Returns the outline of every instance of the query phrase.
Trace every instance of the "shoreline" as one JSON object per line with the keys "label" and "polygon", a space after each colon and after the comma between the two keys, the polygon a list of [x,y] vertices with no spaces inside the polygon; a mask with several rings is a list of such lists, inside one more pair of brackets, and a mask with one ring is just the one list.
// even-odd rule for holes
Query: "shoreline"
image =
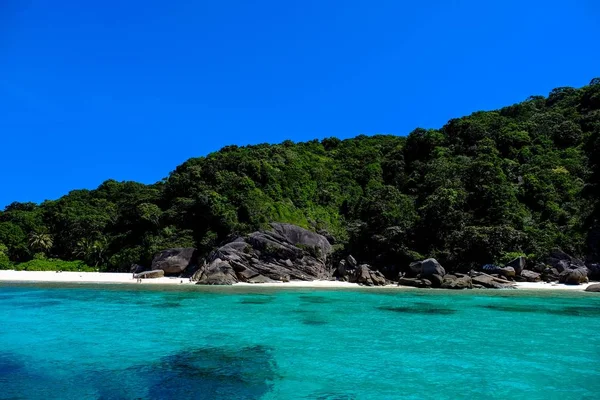
{"label": "shoreline", "polygon": [[[141,283],[132,277],[132,273],[84,272],[29,271],[0,270],[0,282],[45,283],[70,283],[93,284],[162,285],[196,285],[187,278],[169,277],[143,279]],[[240,287],[317,288],[370,288],[375,289],[384,288],[388,289],[393,288],[400,290],[417,288],[406,286],[391,285],[370,287],[348,282],[315,280],[317,281],[300,281],[261,283],[256,284],[248,283],[237,283],[231,286]],[[583,291],[592,283],[577,285],[569,285],[541,282],[515,282],[515,288],[523,290],[556,290]]]}

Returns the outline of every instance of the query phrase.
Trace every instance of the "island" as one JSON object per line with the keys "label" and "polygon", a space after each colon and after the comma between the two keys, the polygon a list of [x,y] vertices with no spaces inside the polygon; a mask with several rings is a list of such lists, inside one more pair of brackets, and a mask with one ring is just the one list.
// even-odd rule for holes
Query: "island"
{"label": "island", "polygon": [[58,199],[37,204],[13,202],[0,213],[0,280],[23,280],[24,272],[57,271],[55,277],[89,273],[135,282],[163,281],[209,285],[327,282],[337,285],[389,286],[456,289],[528,287],[568,285],[581,288],[600,277],[600,78],[581,88],[563,87],[552,90],[548,96],[532,96],[520,103],[451,120],[439,129],[416,129],[405,136],[386,135],[360,136],[345,140],[333,138],[305,142],[226,147],[206,156],[189,159],[156,184],[107,180],[94,190],[75,190]]}

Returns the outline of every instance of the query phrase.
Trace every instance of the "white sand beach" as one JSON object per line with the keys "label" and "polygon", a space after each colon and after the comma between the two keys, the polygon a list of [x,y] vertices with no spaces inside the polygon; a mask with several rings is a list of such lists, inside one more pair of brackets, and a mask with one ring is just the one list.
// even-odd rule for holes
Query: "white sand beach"
{"label": "white sand beach", "polygon": [[[145,279],[140,282],[129,273],[83,272],[28,271],[0,270],[0,282],[60,283],[89,283],[96,284],[100,283],[111,284],[131,284],[154,285],[159,284],[188,285],[195,284],[188,279],[172,277]],[[361,287],[357,284],[348,282],[319,280],[315,281],[301,281],[264,283],[258,284],[238,283],[234,286],[288,287],[303,288],[352,288]],[[515,289],[536,290],[561,290],[584,291],[590,284],[584,284],[576,286],[555,283],[535,282],[515,282]],[[405,286],[389,285],[382,288],[415,289]],[[383,287],[370,287],[374,289]]]}
{"label": "white sand beach", "polygon": [[[141,283],[130,273],[86,272],[66,272],[44,271],[26,271],[0,270],[0,282],[65,283],[95,283],[118,284],[170,284],[179,285],[184,284],[188,285],[196,283],[186,278],[168,277],[145,279],[141,280]],[[348,288],[359,287],[359,284],[337,281],[294,281],[290,282],[278,282],[254,284],[248,283],[238,283],[234,286],[288,287],[325,288]]]}
{"label": "white sand beach", "polygon": [[565,290],[580,291],[584,291],[588,286],[598,282],[593,282],[585,284],[577,285],[567,285],[554,282],[550,283],[542,282],[516,282],[515,284],[517,289],[554,290]]}
{"label": "white sand beach", "polygon": [[[96,283],[119,284],[139,284],[135,278],[129,273],[85,272],[66,272],[44,271],[26,271],[0,270],[0,282],[37,282],[41,283],[45,282],[68,283]],[[142,284],[194,284],[189,279],[165,277],[152,279],[144,279]]]}

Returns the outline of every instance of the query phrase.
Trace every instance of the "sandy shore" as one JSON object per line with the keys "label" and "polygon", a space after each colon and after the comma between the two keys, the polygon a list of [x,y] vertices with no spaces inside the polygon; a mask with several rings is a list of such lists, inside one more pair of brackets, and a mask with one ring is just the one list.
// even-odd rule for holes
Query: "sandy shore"
{"label": "sandy shore", "polygon": [[584,291],[589,285],[598,282],[594,282],[586,284],[576,285],[568,285],[556,283],[536,282],[516,282],[515,284],[517,289],[523,289],[556,290],[565,290]]}
{"label": "sandy shore", "polygon": [[[159,284],[188,285],[195,284],[188,279],[169,277],[150,279],[144,279],[141,284],[128,273],[73,272],[37,271],[26,271],[0,270],[0,282],[22,282],[88,283],[127,284],[137,284],[149,285]],[[288,283],[278,282],[257,284],[241,283],[235,284],[235,286],[287,287],[312,288],[357,288],[359,284],[337,281],[293,281]],[[573,286],[554,283],[536,282],[518,282],[514,284],[517,289],[536,290],[566,290],[583,291],[589,284]],[[384,288],[415,289],[410,287],[390,285]]]}
{"label": "sandy shore", "polygon": [[[0,282],[36,282],[91,283],[137,284],[137,279],[133,278],[131,273],[70,272],[40,271],[26,271],[0,270]],[[143,284],[193,284],[187,279],[163,277],[164,278],[148,279],[143,280]]]}
{"label": "sandy shore", "polygon": [[[168,277],[149,279],[145,279],[140,283],[132,277],[132,273],[111,273],[89,272],[68,272],[42,271],[26,271],[0,270],[0,282],[38,282],[42,283],[46,282],[67,283],[99,283],[122,284],[170,284],[179,285],[183,284],[188,285],[196,283],[183,278]],[[238,283],[234,286],[288,287],[325,288],[348,288],[359,287],[359,284],[337,281],[294,281],[286,283],[279,282],[255,284],[245,283]]]}
{"label": "sandy shore", "polygon": [[[24,271],[0,270],[0,282],[37,282],[42,283],[46,282],[83,283],[107,283],[145,285],[194,285],[189,279],[175,278],[167,278],[145,279],[140,283],[128,273],[100,272],[66,272],[44,271]],[[355,283],[332,281],[295,281],[291,282],[280,282],[253,284],[249,283],[238,283],[234,286],[288,287],[311,288],[355,288],[360,286]],[[537,290],[574,290],[583,291],[589,284],[574,286],[564,285],[555,283],[535,282],[515,282],[516,289]],[[408,289],[410,287],[404,286],[389,285],[383,287],[388,288]]]}

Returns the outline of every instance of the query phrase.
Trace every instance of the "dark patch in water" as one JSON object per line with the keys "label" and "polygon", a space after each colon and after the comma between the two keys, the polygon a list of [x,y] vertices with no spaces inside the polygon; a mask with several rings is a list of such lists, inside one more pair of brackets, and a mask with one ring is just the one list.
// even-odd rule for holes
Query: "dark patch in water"
{"label": "dark patch in water", "polygon": [[314,315],[315,313],[314,309],[310,309],[298,308],[299,309],[294,309],[290,311],[293,313],[303,315]]}
{"label": "dark patch in water", "polygon": [[146,398],[153,399],[181,398],[208,399],[259,399],[270,391],[275,374],[275,365],[270,349],[264,346],[253,346],[244,348],[224,348],[218,347],[203,348],[181,352],[165,357],[158,363],[137,368],[132,372],[134,376],[141,377],[147,381],[148,393]]}
{"label": "dark patch in water", "polygon": [[52,392],[52,388],[57,388],[57,382],[53,381],[46,376],[39,374],[28,368],[27,363],[16,354],[9,352],[0,352],[0,399],[7,399],[52,398],[53,393],[55,397],[57,392]]}
{"label": "dark patch in water", "polygon": [[572,316],[600,316],[600,308],[591,306],[568,306],[557,310],[553,310],[549,311],[553,314]]}
{"label": "dark patch in water", "polygon": [[0,301],[4,302],[8,300],[17,299],[22,299],[27,296],[24,296],[19,294],[7,293],[0,293]]}
{"label": "dark patch in water", "polygon": [[260,296],[262,297],[252,297],[242,298],[239,302],[242,304],[266,304],[270,303],[274,301],[274,297]]}
{"label": "dark patch in water", "polygon": [[20,374],[24,368],[24,364],[18,360],[16,356],[10,353],[0,353],[0,378],[4,378],[9,376],[13,374]]}
{"label": "dark patch in water", "polygon": [[321,325],[326,325],[329,323],[328,322],[322,319],[314,318],[307,318],[302,320],[302,323],[306,325],[318,326]]}
{"label": "dark patch in water", "polygon": [[512,312],[535,313],[542,313],[548,311],[537,306],[535,307],[531,306],[511,305],[484,305],[483,308],[499,311]]}
{"label": "dark patch in water", "polygon": [[335,300],[327,297],[319,296],[306,295],[302,295],[298,297],[300,298],[299,299],[304,302],[314,304],[327,304],[335,302]]}
{"label": "dark patch in water", "polygon": [[430,308],[435,307],[435,305],[429,302],[417,301],[415,302],[409,303],[412,305],[410,306],[417,307]]}
{"label": "dark patch in water", "polygon": [[32,309],[39,308],[51,307],[56,306],[62,304],[63,302],[59,300],[37,300],[33,301],[21,302],[17,305],[20,308],[34,308]]}
{"label": "dark patch in water", "polygon": [[165,302],[167,303],[162,303],[154,304],[153,307],[160,308],[176,308],[181,307],[181,304],[172,302]]}
{"label": "dark patch in water", "polygon": [[447,315],[456,313],[456,310],[452,309],[444,308],[433,307],[429,305],[426,307],[400,306],[385,306],[377,307],[377,309],[386,311],[390,311],[400,313],[413,314],[436,315]]}
{"label": "dark patch in water", "polygon": [[347,394],[327,393],[318,393],[311,395],[310,399],[321,400],[353,400],[357,399],[356,395],[352,394]]}
{"label": "dark patch in water", "polygon": [[554,308],[542,307],[538,305],[484,305],[483,308],[499,311],[509,312],[532,313],[542,313],[554,315],[575,316],[582,316],[587,317],[596,316],[600,316],[600,308],[589,306],[567,306],[560,308]]}

